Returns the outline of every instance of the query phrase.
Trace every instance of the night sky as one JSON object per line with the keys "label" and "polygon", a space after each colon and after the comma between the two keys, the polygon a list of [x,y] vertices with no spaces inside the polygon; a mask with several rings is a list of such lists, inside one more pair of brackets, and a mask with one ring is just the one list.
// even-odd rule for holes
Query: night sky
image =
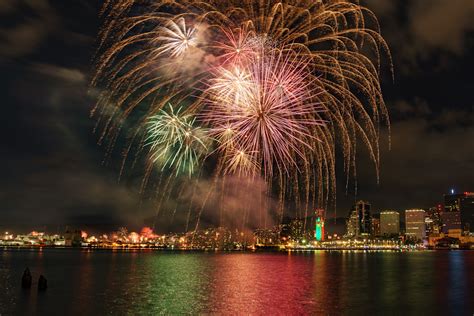
{"label": "night sky", "polygon": [[[131,227],[141,226],[144,219],[154,215],[153,201],[141,198],[139,192],[140,174],[132,174],[118,182],[118,163],[113,160],[103,165],[104,148],[97,145],[97,135],[92,132],[95,121],[88,116],[94,101],[94,93],[90,93],[88,85],[93,69],[92,59],[97,46],[95,38],[100,25],[97,1],[65,0],[0,0],[0,91],[2,108],[0,130],[0,228],[23,229],[42,227],[51,230],[68,225],[76,226],[99,225],[114,227],[125,224]],[[392,120],[392,149],[388,151],[387,138],[382,141],[380,184],[376,180],[373,165],[364,152],[358,157],[357,197],[351,184],[346,196],[343,173],[338,177],[337,216],[345,216],[356,198],[370,201],[375,211],[387,209],[427,208],[442,201],[442,195],[452,188],[458,191],[474,191],[474,82],[472,78],[474,69],[474,1],[470,0],[371,0],[363,2],[379,16],[383,35],[392,50],[395,72],[395,82],[387,70],[383,76],[383,89]]]}

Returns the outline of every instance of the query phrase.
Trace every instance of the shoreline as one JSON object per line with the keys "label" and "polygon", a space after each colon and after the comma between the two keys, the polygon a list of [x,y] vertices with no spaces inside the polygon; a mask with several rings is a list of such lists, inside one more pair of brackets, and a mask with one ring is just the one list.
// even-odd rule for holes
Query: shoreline
{"label": "shoreline", "polygon": [[382,248],[349,248],[345,247],[329,248],[313,247],[315,248],[283,248],[279,249],[275,248],[243,249],[202,249],[154,247],[142,247],[138,246],[130,247],[74,247],[52,246],[0,246],[0,251],[19,250],[36,250],[40,251],[53,249],[56,250],[91,251],[129,252],[156,252],[160,251],[165,252],[200,252],[205,253],[212,252],[233,253],[237,252],[246,253],[265,253],[312,252],[316,251],[333,252],[414,252],[437,251],[473,251],[474,249],[464,248]]}

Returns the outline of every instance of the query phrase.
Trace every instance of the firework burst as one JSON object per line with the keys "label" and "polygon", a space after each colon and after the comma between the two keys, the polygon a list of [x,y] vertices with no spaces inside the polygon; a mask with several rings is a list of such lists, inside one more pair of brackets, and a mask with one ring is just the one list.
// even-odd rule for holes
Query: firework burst
{"label": "firework burst", "polygon": [[207,138],[205,130],[199,127],[195,127],[195,120],[187,115],[181,115],[181,108],[175,111],[172,105],[169,103],[169,111],[161,110],[160,113],[151,117],[148,124],[148,136],[146,139],[146,146],[150,146],[150,158],[152,162],[160,166],[162,170],[169,169],[173,170],[176,175],[180,173],[185,173],[191,176],[195,171],[196,166],[199,165],[199,161],[207,152]]}
{"label": "firework burst", "polygon": [[[379,124],[385,123],[389,126],[388,112],[383,99],[379,78],[381,59],[385,55],[391,65],[390,54],[374,14],[355,0],[295,0],[289,1],[211,0],[207,1],[189,0],[156,1],[143,3],[135,0],[106,1],[102,13],[106,21],[101,32],[96,74],[91,84],[104,89],[92,113],[97,117],[102,139],[108,139],[113,146],[125,123],[132,121],[137,135],[145,134],[146,141],[131,139],[151,149],[150,160],[162,169],[185,170],[190,175],[199,164],[195,161],[217,160],[213,175],[233,173],[264,177],[270,187],[277,188],[281,202],[291,195],[298,208],[307,210],[316,206],[325,207],[335,191],[336,143],[342,148],[345,172],[348,180],[355,173],[356,145],[360,139],[368,149],[378,175],[379,165]],[[176,112],[162,111],[170,103],[187,105]],[[196,134],[207,129],[212,140],[207,144]],[[170,123],[173,118],[182,123]]]}
{"label": "firework burst", "polygon": [[226,36],[223,41],[218,41],[215,43],[215,47],[218,51],[220,60],[222,64],[241,65],[245,65],[255,56],[256,50],[259,48],[252,39],[253,35],[244,29],[240,28],[233,31],[222,29],[222,33]]}
{"label": "firework burst", "polygon": [[[223,67],[218,70],[208,90],[208,106],[205,111],[206,121],[212,126],[210,133],[218,139],[227,139],[218,145],[221,152],[236,151],[239,155],[233,155],[232,166],[237,161],[235,157],[251,157],[242,161],[253,161],[262,166],[264,176],[271,179],[273,175],[273,167],[277,166],[278,172],[288,174],[291,168],[298,168],[297,159],[307,163],[306,151],[311,149],[310,142],[319,140],[312,133],[314,126],[322,126],[324,122],[317,118],[318,111],[322,108],[318,105],[318,92],[311,89],[311,76],[307,69],[307,63],[296,56],[285,56],[281,51],[265,52],[265,58],[254,57],[248,61],[248,65],[243,69],[234,67],[232,72]],[[242,166],[247,169],[246,163]]]}
{"label": "firework burst", "polygon": [[158,46],[156,53],[158,56],[164,54],[168,54],[172,57],[177,57],[181,56],[191,47],[195,47],[197,44],[197,28],[188,26],[184,18],[179,18],[176,22],[172,20],[164,27],[158,28],[158,36],[156,39],[156,43]]}

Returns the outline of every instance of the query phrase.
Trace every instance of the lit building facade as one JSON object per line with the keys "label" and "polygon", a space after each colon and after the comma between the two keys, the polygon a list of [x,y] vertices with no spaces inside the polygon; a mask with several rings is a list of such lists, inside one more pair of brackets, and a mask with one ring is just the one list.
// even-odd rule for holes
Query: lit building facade
{"label": "lit building facade", "polygon": [[324,241],[325,237],[325,227],[324,229],[325,223],[324,210],[320,209],[318,210],[316,210],[315,215],[316,215],[315,226],[315,239],[318,241]]}
{"label": "lit building facade", "polygon": [[380,217],[375,215],[373,215],[371,219],[371,232],[372,236],[376,237],[381,235],[380,224]]}
{"label": "lit building facade", "polygon": [[461,213],[457,211],[447,211],[449,212],[445,212],[441,213],[442,231],[442,232],[446,234],[451,230],[461,230]]}
{"label": "lit building facade", "polygon": [[357,213],[351,211],[347,220],[347,236],[350,237],[355,237],[359,235],[359,223],[358,225],[359,219],[358,221],[359,218]]}
{"label": "lit building facade", "polygon": [[370,236],[372,224],[371,217],[370,209],[371,205],[367,202],[363,201],[358,201],[352,208],[347,221],[347,233],[348,237],[356,237],[354,238],[362,237],[366,237]]}
{"label": "lit building facade", "polygon": [[443,212],[443,208],[441,204],[438,205],[430,208],[429,208],[425,215],[425,221],[426,231],[427,235],[432,234],[438,234],[443,231],[442,230],[442,226],[441,215]]}
{"label": "lit building facade", "polygon": [[443,220],[443,232],[446,232],[450,229],[461,229],[465,232],[474,232],[474,192],[465,192],[460,194],[450,194],[444,195],[444,214],[443,214],[447,221],[446,224]]}
{"label": "lit building facade", "polygon": [[384,211],[380,213],[380,231],[382,236],[386,236],[397,235],[400,233],[400,216],[399,212],[393,211]]}
{"label": "lit building facade", "polygon": [[302,220],[296,219],[292,220],[289,224],[289,239],[293,241],[300,241],[304,239],[305,237],[304,223]]}
{"label": "lit building facade", "polygon": [[408,238],[413,238],[417,239],[422,240],[426,237],[425,218],[425,211],[421,209],[413,209],[405,211],[405,221],[406,231],[405,233]]}

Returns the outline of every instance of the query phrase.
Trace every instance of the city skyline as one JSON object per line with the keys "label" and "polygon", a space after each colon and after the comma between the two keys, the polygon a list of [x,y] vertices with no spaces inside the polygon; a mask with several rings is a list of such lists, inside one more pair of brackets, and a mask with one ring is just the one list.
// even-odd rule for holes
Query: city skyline
{"label": "city skyline", "polygon": [[[350,238],[357,238],[367,236],[388,236],[395,234],[406,233],[407,217],[407,212],[413,212],[420,211],[424,213],[423,225],[425,233],[418,239],[423,239],[433,233],[437,234],[442,233],[447,234],[450,229],[474,232],[474,192],[467,192],[457,193],[452,190],[449,194],[443,194],[444,202],[427,208],[414,207],[402,210],[373,208],[369,200],[357,200],[348,211],[347,215],[334,218],[331,213],[323,209],[316,209],[310,212],[307,217],[297,217],[285,216],[282,222],[271,221],[261,226],[256,225],[250,226],[245,224],[235,226],[223,224],[205,225],[202,229],[243,229],[247,231],[255,231],[268,229],[283,224],[287,225],[293,221],[300,221],[305,231],[317,240],[324,240],[325,236],[338,235]],[[16,229],[16,233],[28,231],[61,234],[65,231],[91,231],[95,234],[100,235],[104,233],[108,234],[120,227],[109,224],[102,226],[86,223],[78,225],[63,223],[55,225],[40,225],[26,226]],[[121,225],[132,230],[149,230],[153,233],[168,234],[179,234],[193,232],[192,226],[187,230],[178,227],[167,231],[160,229],[159,224],[155,227],[151,228],[147,226],[155,222],[151,220],[135,226]],[[0,226],[6,233],[15,231],[14,226]],[[321,221],[323,227],[321,236],[321,226],[314,222],[318,217]],[[324,229],[325,223],[330,224],[329,228]],[[341,226],[344,226],[344,232],[341,232]],[[316,231],[320,227],[319,237]],[[341,219],[345,222],[337,224]]]}

